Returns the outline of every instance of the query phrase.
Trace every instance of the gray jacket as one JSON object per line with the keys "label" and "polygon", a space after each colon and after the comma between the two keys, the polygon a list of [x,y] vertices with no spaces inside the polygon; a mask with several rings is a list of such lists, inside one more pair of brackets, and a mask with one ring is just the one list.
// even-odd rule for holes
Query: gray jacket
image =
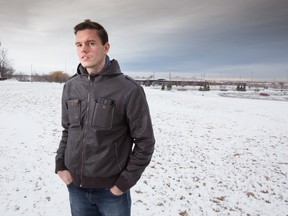
{"label": "gray jacket", "polygon": [[62,138],[60,142],[56,157],[56,172],[60,170],[69,170],[73,178],[75,184],[84,188],[103,188],[115,185],[124,192],[130,189],[138,181],[146,167],[150,162],[154,149],[154,143],[155,143],[150,115],[148,106],[143,88],[132,79],[122,74],[119,66],[117,60],[112,60],[108,66],[98,75],[94,76],[89,76],[84,68],[79,64],[77,74],[67,81],[63,88],[62,103],[62,125],[64,129],[62,133]]}

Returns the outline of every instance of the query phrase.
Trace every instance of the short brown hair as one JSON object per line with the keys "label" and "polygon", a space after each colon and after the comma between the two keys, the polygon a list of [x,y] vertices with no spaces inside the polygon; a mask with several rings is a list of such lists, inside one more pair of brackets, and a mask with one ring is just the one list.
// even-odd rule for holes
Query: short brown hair
{"label": "short brown hair", "polygon": [[108,42],[108,35],[106,31],[103,26],[96,22],[92,22],[90,19],[86,19],[85,21],[78,24],[74,27],[74,34],[76,35],[77,32],[81,30],[90,29],[95,29],[97,33],[101,40],[103,46],[104,45]]}

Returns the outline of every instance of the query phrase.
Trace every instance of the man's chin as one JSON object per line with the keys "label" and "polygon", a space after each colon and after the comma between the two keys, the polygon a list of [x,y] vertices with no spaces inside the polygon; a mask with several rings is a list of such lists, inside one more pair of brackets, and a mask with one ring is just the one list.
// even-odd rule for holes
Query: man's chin
{"label": "man's chin", "polygon": [[85,68],[91,68],[92,66],[92,65],[86,62],[81,62],[81,65]]}

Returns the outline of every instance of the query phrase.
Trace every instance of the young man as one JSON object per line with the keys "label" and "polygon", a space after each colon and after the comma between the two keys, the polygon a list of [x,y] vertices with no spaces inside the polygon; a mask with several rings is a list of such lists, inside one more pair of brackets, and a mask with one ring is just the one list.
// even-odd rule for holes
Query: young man
{"label": "young man", "polygon": [[122,73],[116,60],[111,61],[107,55],[110,47],[107,33],[101,25],[86,19],[85,21],[75,26],[76,43],[77,51],[80,62],[75,75],[67,81],[63,89],[62,102],[62,121],[63,131],[56,157],[56,172],[68,187],[71,210],[73,216],[103,215],[108,216],[129,216],[131,211],[131,201],[129,189],[138,181],[152,157],[155,142],[149,110],[144,91],[136,82]]}

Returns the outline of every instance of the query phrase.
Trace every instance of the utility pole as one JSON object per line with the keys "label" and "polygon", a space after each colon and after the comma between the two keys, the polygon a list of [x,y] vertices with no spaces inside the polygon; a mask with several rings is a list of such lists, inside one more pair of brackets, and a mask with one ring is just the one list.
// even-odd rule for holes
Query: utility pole
{"label": "utility pole", "polygon": [[67,61],[65,59],[65,68],[64,73],[66,73],[67,65]]}
{"label": "utility pole", "polygon": [[33,65],[31,63],[31,67],[30,78],[30,82],[32,82],[32,73]]}

